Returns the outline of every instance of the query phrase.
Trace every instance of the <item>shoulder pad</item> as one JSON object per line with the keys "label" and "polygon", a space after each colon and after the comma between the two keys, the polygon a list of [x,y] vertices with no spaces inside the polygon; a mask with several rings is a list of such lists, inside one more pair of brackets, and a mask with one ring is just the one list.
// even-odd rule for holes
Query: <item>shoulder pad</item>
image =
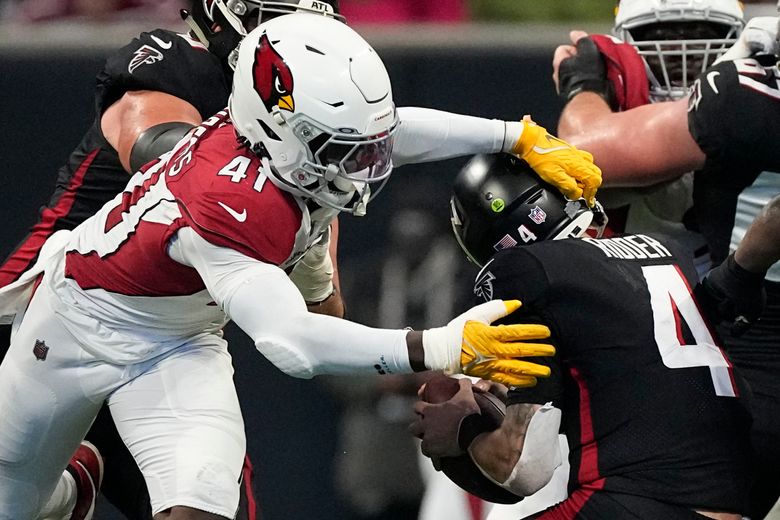
{"label": "shoulder pad", "polygon": [[233,248],[250,257],[284,267],[295,251],[299,236],[305,226],[304,212],[294,197],[267,181],[258,158],[237,144],[232,125],[227,125],[218,128],[195,147],[184,147],[172,156],[167,169],[167,186],[175,197],[188,224],[205,238],[216,245]]}
{"label": "shoulder pad", "polygon": [[103,69],[97,76],[98,85],[96,101],[99,114],[130,90],[148,90],[164,92],[184,100],[193,105],[204,118],[209,116],[226,106],[230,88],[229,81],[218,59],[201,46],[194,45],[190,38],[166,30],[158,29],[148,33],[144,33],[108,58]]}

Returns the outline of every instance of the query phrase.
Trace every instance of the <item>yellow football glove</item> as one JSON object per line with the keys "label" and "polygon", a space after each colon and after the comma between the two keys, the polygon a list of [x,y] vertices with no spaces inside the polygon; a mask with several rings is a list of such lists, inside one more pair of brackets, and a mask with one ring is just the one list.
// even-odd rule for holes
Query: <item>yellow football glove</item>
{"label": "yellow football glove", "polygon": [[584,198],[590,206],[594,206],[596,193],[602,182],[601,170],[594,164],[592,155],[585,151],[580,150],[560,139],[551,135],[542,127],[533,122],[527,115],[523,120],[524,126],[521,136],[511,151],[525,160],[544,181],[556,187],[568,198],[572,200]]}
{"label": "yellow football glove", "polygon": [[510,386],[535,386],[537,377],[547,377],[550,373],[549,367],[516,358],[551,356],[555,354],[554,347],[547,344],[526,342],[550,338],[550,330],[542,325],[517,324],[492,326],[492,322],[513,312],[521,306],[521,302],[514,300],[508,301],[494,300],[475,307],[454,319],[447,326],[423,331],[423,346],[426,366],[433,370],[443,370],[447,373],[460,373],[491,380]]}

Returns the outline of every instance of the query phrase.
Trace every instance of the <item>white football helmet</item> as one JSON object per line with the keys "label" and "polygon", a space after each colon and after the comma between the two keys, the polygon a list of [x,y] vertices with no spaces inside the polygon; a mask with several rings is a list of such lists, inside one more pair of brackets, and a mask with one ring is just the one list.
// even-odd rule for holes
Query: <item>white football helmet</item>
{"label": "white football helmet", "polygon": [[241,43],[229,107],[229,111],[237,132],[263,160],[267,175],[279,187],[296,195],[313,200],[321,206],[363,215],[370,197],[378,192],[390,176],[392,168],[393,135],[398,125],[398,117],[392,98],[390,79],[380,58],[367,42],[348,26],[333,19],[310,14],[292,14],[275,18],[254,29]]}
{"label": "white football helmet", "polygon": [[614,35],[633,45],[644,59],[647,66],[651,101],[665,101],[679,99],[686,96],[695,79],[735,42],[744,25],[743,11],[739,0],[620,0],[616,12]]}

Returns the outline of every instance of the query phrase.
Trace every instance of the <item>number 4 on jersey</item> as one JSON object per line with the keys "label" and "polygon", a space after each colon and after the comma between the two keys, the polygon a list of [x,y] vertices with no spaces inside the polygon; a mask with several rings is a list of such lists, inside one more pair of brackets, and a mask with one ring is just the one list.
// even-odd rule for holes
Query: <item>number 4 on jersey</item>
{"label": "number 4 on jersey", "polygon": [[[654,336],[663,361],[666,366],[673,369],[709,366],[715,390],[717,396],[736,397],[737,393],[732,376],[732,366],[715,340],[700,312],[694,300],[686,280],[677,266],[672,265],[642,266],[643,273],[649,290],[654,323]],[[686,344],[683,332],[683,323],[687,326],[695,340],[695,344]]]}

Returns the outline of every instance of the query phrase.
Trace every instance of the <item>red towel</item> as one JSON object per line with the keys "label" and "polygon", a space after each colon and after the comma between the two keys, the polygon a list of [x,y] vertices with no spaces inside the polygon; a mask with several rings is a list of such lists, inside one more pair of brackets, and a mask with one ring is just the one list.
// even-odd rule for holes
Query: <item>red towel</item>
{"label": "red towel", "polygon": [[644,105],[649,103],[649,82],[644,61],[633,46],[609,35],[592,35],[590,36],[604,57],[607,71],[607,79],[612,83],[620,110],[622,111]]}

